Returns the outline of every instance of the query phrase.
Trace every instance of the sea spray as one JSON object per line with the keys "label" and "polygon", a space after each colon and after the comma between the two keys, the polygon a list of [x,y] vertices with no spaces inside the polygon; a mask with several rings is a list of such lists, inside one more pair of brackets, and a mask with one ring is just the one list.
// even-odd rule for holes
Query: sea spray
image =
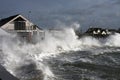
{"label": "sea spray", "polygon": [[[36,77],[36,79],[38,75],[42,77],[45,76],[43,77],[47,77],[47,75],[50,77],[50,76],[51,74],[52,75],[51,77],[53,77],[53,76],[52,72],[51,72],[52,73],[48,75],[48,74],[44,74],[47,73],[45,70],[50,72],[51,71],[47,70],[49,69],[48,66],[44,64],[41,60],[42,59],[37,60],[35,56],[39,53],[35,52],[37,53],[34,52],[33,48],[29,48],[31,47],[29,45],[28,48],[24,48],[28,45],[24,46],[26,45],[20,47],[16,46],[16,45],[10,48],[9,46],[5,46],[4,44],[4,48],[3,50],[4,54],[3,58],[4,56],[4,61],[3,59],[4,63],[2,65],[12,74],[20,79],[28,79]],[[37,74],[39,70],[40,71],[39,74],[35,75],[35,73],[33,74],[31,74],[35,71]],[[37,67],[32,67],[31,65],[32,64],[35,66]],[[31,49],[32,49],[32,50],[28,50]],[[33,52],[31,51],[33,50]],[[44,76],[41,76],[42,75]]]}
{"label": "sea spray", "polygon": [[[36,44],[31,44],[23,43],[17,39],[16,39],[17,37],[10,35],[9,38],[4,36],[3,41],[2,39],[1,44],[2,42],[1,47],[2,45],[1,50],[2,50],[1,55],[3,58],[3,60],[1,60],[1,64],[12,74],[22,80],[33,78],[34,80],[34,77],[37,77],[34,72],[35,71],[39,73],[38,75],[43,75],[43,79],[46,80],[53,80],[55,76],[54,75],[47,64],[45,64],[43,59],[48,57],[54,54],[55,55],[60,52],[61,52],[60,49],[63,51],[67,51],[75,48],[76,47],[77,49],[77,45],[76,42],[80,42],[77,40],[77,36],[75,34],[73,29],[71,28],[65,28],[60,34],[54,35],[48,31],[48,33],[46,32],[45,40],[41,41]],[[30,67],[32,68],[29,68]],[[35,74],[32,74],[33,73]]]}
{"label": "sea spray", "polygon": [[[59,31],[55,32],[51,32],[48,30],[45,31],[45,39],[41,41],[41,40],[37,42],[39,43],[34,44],[22,43],[18,40],[13,40],[17,37],[11,35],[9,38],[7,37],[6,36],[2,42],[2,53],[4,54],[2,62],[2,65],[12,74],[17,77],[21,79],[27,79],[31,78],[31,75],[26,75],[28,74],[27,72],[39,70],[43,72],[42,73],[39,73],[44,76],[44,79],[48,79],[49,78],[51,80],[53,79],[54,75],[47,64],[44,63],[44,59],[55,55],[59,55],[59,53],[68,51],[77,50],[81,50],[81,46],[83,45],[87,45],[91,46],[93,45],[92,43],[93,39],[91,38],[82,38],[83,41],[79,40],[77,35],[75,34],[74,29],[75,26],[78,28],[79,25],[76,25],[74,24],[74,27],[67,28],[69,27],[67,27]],[[33,69],[24,70],[28,68],[24,67],[25,66],[30,67],[34,64]],[[37,76],[36,75],[32,75],[32,77],[33,79],[33,76]],[[94,42],[98,41],[94,39]],[[89,39],[89,41],[86,40]],[[88,44],[89,42],[91,44]],[[46,73],[50,72],[49,73],[49,74]],[[87,44],[85,44],[86,42]],[[95,43],[94,45],[96,45]],[[34,67],[35,66],[37,67]]]}
{"label": "sea spray", "polygon": [[[22,80],[31,79],[38,76],[39,80],[41,77],[45,78],[44,77],[48,78],[46,77],[54,77],[52,73],[49,69],[47,65],[44,65],[44,63],[39,61],[37,61],[35,56],[37,52],[38,51],[34,52],[35,51],[37,47],[33,46],[35,45],[25,43],[21,43],[20,41],[16,39],[17,37],[10,35],[3,36],[3,33],[1,38],[2,40],[0,42],[1,42],[0,46],[2,47],[0,48],[1,52],[0,57],[2,57],[0,62],[2,66],[4,66],[6,69],[8,71],[13,75],[17,77]],[[33,74],[34,72],[35,70],[35,73],[40,72],[37,75]],[[47,74],[45,73],[48,73],[44,71],[49,71],[49,75]],[[35,64],[33,65],[37,67],[33,67],[32,67],[31,63],[32,64]],[[44,76],[41,76],[39,75],[43,75]],[[26,68],[24,67],[25,65],[26,67]],[[51,78],[50,80],[52,80]]]}
{"label": "sea spray", "polygon": [[46,30],[45,40],[42,41],[37,44],[37,45],[41,47],[39,48],[43,51],[41,52],[49,52],[49,51],[54,53],[55,51],[55,53],[59,51],[59,50],[63,51],[61,50],[66,51],[71,50],[79,47],[77,46],[80,46],[81,42],[79,41],[77,36],[76,36],[74,31],[73,28],[65,28],[64,30],[54,31],[51,32],[47,31]]}
{"label": "sea spray", "polygon": [[120,47],[120,34],[118,33],[115,34],[110,36],[109,36],[106,41],[105,45],[107,46],[116,47]]}
{"label": "sea spray", "polygon": [[82,46],[93,47],[91,46],[95,47],[93,46],[100,47],[101,46],[101,42],[95,38],[90,36],[86,36],[80,39],[80,40],[82,44]]}
{"label": "sea spray", "polygon": [[[63,52],[81,50],[88,48],[95,47],[103,47],[107,45],[108,46],[114,46],[118,47],[119,45],[119,36],[120,34],[116,34],[111,36],[108,38],[103,42],[102,42],[97,39],[92,37],[88,37],[88,36],[78,39],[78,36],[76,35],[73,27],[67,28],[69,27],[65,27],[65,28],[59,31],[55,32],[51,32],[48,30],[45,31],[45,39],[41,41],[41,40],[37,42],[39,43],[33,44],[23,43],[17,39],[15,38],[18,38],[12,35],[2,36],[2,40],[0,41],[1,45],[0,43],[1,48],[0,49],[2,50],[0,56],[2,56],[2,58],[0,62],[9,72],[20,79],[26,80],[24,79],[29,79],[37,77],[38,78],[43,77],[44,80],[54,80],[55,76],[55,75],[52,71],[47,63],[45,63],[44,59],[51,57],[56,57],[54,56],[58,55]],[[73,25],[78,27],[79,26],[78,24],[74,25],[76,24]],[[34,74],[37,73],[38,73],[38,75]],[[72,24],[71,26],[73,26]],[[30,67],[32,68],[29,68]]]}

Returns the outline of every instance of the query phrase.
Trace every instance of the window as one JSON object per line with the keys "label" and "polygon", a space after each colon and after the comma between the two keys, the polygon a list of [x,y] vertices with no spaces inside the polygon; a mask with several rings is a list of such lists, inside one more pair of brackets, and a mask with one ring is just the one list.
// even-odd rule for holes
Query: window
{"label": "window", "polygon": [[33,26],[33,30],[36,30],[36,26]]}
{"label": "window", "polygon": [[17,30],[25,30],[26,29],[26,25],[24,21],[15,21],[15,25],[14,23],[15,27],[14,29]]}
{"label": "window", "polygon": [[37,25],[33,25],[33,30],[36,30]]}

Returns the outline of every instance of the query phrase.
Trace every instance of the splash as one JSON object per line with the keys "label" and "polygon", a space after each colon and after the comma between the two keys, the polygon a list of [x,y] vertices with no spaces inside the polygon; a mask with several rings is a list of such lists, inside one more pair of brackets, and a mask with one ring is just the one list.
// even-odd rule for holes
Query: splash
{"label": "splash", "polygon": [[118,33],[114,34],[116,35],[111,35],[107,40],[105,45],[107,46],[116,47],[120,47],[120,34]]}
{"label": "splash", "polygon": [[[54,57],[58,55],[63,52],[75,51],[82,50],[87,48],[96,47],[113,46],[118,47],[116,46],[120,46],[119,42],[120,40],[120,34],[116,34],[111,36],[108,38],[103,42],[102,42],[99,40],[92,37],[84,37],[80,39],[79,40],[77,35],[76,35],[74,30],[78,29],[80,26],[79,24],[75,23],[68,27],[67,27],[64,25],[65,28],[61,30],[55,30],[51,31],[47,30],[45,32],[45,39],[41,41],[40,39],[36,39],[38,40],[38,43],[34,44],[22,43],[21,42],[14,34],[14,36],[9,34],[5,32],[0,33],[0,36],[2,40],[0,40],[0,48],[1,52],[0,57],[2,57],[0,60],[1,65],[2,65],[12,74],[22,80],[30,79],[34,79],[38,78],[42,80],[54,80],[55,76],[54,74],[47,63],[44,60],[50,57]],[[4,31],[2,30],[0,30],[0,31]]]}
{"label": "splash", "polygon": [[84,37],[80,39],[82,43],[82,46],[94,47],[97,46],[95,47],[100,47],[101,46],[101,42],[95,38],[94,37],[86,36],[88,37]]}
{"label": "splash", "polygon": [[45,39],[42,41],[38,41],[38,43],[34,44],[23,43],[16,37],[18,36],[8,35],[4,36],[3,34],[5,33],[6,34],[5,32],[1,32],[3,33],[1,38],[2,40],[0,42],[1,42],[0,47],[1,45],[0,51],[1,49],[1,53],[0,56],[2,57],[0,62],[6,69],[7,70],[12,74],[18,78],[22,80],[32,79],[36,79],[37,78],[43,80],[54,80],[55,76],[52,72],[52,71],[47,63],[46,64],[44,59],[55,56],[64,51],[68,51],[74,49],[74,48],[78,48],[78,44],[81,44],[74,32],[74,29],[72,28],[66,28],[62,30],[61,30],[56,33],[52,32],[49,32],[47,29],[46,32]]}
{"label": "splash", "polygon": [[39,46],[31,44],[23,43],[20,42],[17,38],[17,37],[11,35],[7,35],[1,34],[2,37],[0,39],[1,39],[0,43],[1,41],[0,47],[1,45],[0,51],[1,55],[0,53],[0,61],[1,65],[3,65],[6,69],[8,71],[16,77],[22,80],[34,79],[47,80],[45,79],[49,80],[53,80],[54,75],[51,71],[49,67],[43,62],[41,58],[39,59],[35,57],[39,54],[41,54],[41,51],[39,51]]}

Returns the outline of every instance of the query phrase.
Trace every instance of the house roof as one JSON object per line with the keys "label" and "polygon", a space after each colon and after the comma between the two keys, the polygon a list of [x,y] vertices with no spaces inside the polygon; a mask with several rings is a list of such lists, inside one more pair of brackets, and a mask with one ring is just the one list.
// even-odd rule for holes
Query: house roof
{"label": "house roof", "polygon": [[[14,20],[22,20],[23,17],[23,19],[28,20],[19,14],[11,16],[10,16],[11,17],[4,18],[0,20],[0,27],[4,25],[18,16],[22,17],[22,18],[18,18]],[[43,30],[43,29],[39,27],[36,25],[35,25],[39,30]]]}
{"label": "house roof", "polygon": [[0,20],[0,27],[4,25],[5,24],[19,15],[19,14],[11,16],[7,18],[5,18]]}

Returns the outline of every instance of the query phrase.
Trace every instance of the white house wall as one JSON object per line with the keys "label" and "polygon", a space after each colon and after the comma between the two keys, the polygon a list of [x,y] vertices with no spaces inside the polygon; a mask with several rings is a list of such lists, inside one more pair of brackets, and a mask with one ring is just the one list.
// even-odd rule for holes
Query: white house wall
{"label": "white house wall", "polygon": [[27,21],[26,22],[26,28],[27,30],[31,29],[31,27],[33,24],[31,22]]}
{"label": "white house wall", "polygon": [[[14,22],[10,22],[6,24],[1,27],[2,29],[7,30],[14,30]],[[34,24],[28,21],[26,21],[26,28],[27,30],[32,28],[29,26],[32,26]]]}
{"label": "white house wall", "polygon": [[12,23],[8,23],[2,26],[1,28],[5,30],[14,30],[14,23],[10,22]]}

